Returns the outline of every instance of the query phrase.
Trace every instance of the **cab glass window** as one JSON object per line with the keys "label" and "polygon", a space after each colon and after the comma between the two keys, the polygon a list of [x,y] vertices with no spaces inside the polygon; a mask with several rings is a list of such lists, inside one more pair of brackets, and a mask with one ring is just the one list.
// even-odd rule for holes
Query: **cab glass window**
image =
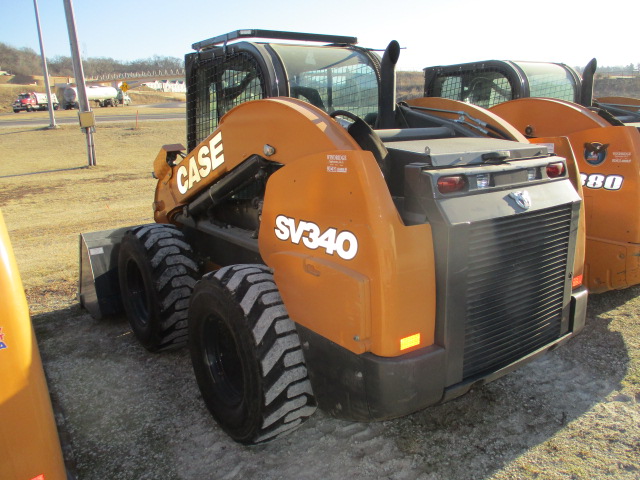
{"label": "cab glass window", "polygon": [[378,78],[376,69],[367,56],[360,52],[343,48],[284,45],[272,44],[271,46],[282,60],[285,67],[291,96],[308,102],[329,113],[336,110],[346,110],[365,119],[370,119],[378,113]]}
{"label": "cab glass window", "polygon": [[531,97],[545,97],[569,101],[573,102],[577,100],[577,87],[574,78],[568,70],[561,65],[547,63],[525,62],[515,62],[524,72],[528,80]]}

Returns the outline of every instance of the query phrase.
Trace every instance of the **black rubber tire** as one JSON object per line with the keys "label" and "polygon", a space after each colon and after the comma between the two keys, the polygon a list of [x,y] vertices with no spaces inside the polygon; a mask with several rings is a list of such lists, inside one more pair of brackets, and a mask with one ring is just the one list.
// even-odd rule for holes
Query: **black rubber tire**
{"label": "black rubber tire", "polygon": [[149,351],[158,351],[182,346],[186,344],[188,335],[187,322],[189,299],[198,278],[198,266],[191,248],[180,231],[175,226],[160,224],[151,224],[134,228],[125,234],[121,243],[118,260],[118,271],[121,294],[124,308],[132,329],[141,344]]}
{"label": "black rubber tire", "polygon": [[206,406],[219,424],[235,441],[245,444],[256,444],[271,440],[291,432],[303,423],[317,408],[295,324],[288,316],[270,270],[265,265],[237,265],[223,268],[204,276],[197,284],[192,294],[189,311],[189,344],[194,372]]}

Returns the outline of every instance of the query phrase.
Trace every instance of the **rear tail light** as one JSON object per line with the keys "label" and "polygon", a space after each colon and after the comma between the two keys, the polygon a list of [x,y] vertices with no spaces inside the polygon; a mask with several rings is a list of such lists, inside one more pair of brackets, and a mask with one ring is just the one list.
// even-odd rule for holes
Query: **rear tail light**
{"label": "rear tail light", "polygon": [[547,165],[546,170],[548,178],[556,178],[564,176],[566,170],[563,162],[555,162]]}
{"label": "rear tail light", "polygon": [[461,175],[456,175],[454,176],[448,176],[440,177],[437,182],[437,186],[440,193],[445,194],[461,191],[465,189],[466,185],[466,180],[465,176]]}

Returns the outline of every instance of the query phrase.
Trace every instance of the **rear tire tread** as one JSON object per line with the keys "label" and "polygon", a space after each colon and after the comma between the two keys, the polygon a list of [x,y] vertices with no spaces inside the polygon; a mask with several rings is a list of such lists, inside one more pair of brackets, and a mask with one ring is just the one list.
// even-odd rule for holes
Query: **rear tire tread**
{"label": "rear tire tread", "polygon": [[294,322],[289,318],[269,268],[263,265],[237,265],[220,269],[213,275],[229,293],[242,310],[255,345],[256,356],[260,365],[263,397],[260,401],[262,406],[262,415],[261,426],[256,431],[253,439],[242,443],[259,443],[276,438],[289,433],[302,424],[317,408],[308,376],[301,345],[296,330]]}
{"label": "rear tire tread", "polygon": [[[187,323],[189,299],[198,278],[198,266],[192,249],[186,241],[181,231],[174,226],[163,224],[152,224],[133,228],[127,235],[133,235],[146,254],[153,284],[157,306],[157,318],[149,319],[149,328],[154,330],[148,338],[142,339],[134,327],[134,332],[146,348],[152,351],[157,351],[180,347],[187,343]],[[127,312],[133,327],[133,321]]]}

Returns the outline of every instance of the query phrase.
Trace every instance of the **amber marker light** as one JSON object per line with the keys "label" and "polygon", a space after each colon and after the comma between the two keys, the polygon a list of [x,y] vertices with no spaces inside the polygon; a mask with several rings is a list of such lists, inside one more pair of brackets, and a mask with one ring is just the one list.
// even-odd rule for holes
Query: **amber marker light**
{"label": "amber marker light", "polygon": [[572,288],[575,288],[580,286],[583,282],[583,275],[577,275],[572,278]]}
{"label": "amber marker light", "polygon": [[418,333],[401,339],[400,342],[400,349],[401,351],[419,345],[421,340],[420,339],[420,333]]}

